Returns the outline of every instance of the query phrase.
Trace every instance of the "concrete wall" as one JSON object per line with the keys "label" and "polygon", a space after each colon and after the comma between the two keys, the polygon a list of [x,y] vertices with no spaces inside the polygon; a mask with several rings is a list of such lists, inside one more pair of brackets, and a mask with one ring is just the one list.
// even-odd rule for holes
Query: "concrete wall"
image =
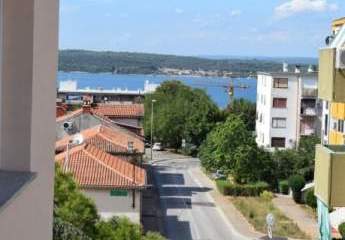
{"label": "concrete wall", "polygon": [[2,0],[2,34],[0,103],[1,111],[0,123],[1,127],[0,142],[1,149],[0,162],[0,170],[23,171],[37,172],[37,177],[24,190],[18,193],[15,197],[0,213],[0,238],[6,240],[32,239],[37,240],[47,240],[52,239],[53,195],[54,164],[55,116],[55,97],[57,62],[58,34],[58,0]]}
{"label": "concrete wall", "polygon": [[74,131],[70,132],[72,134],[82,131],[89,128],[94,127],[100,124],[101,124],[101,120],[88,113],[84,113],[80,115],[71,119],[63,121],[56,123],[56,140],[58,140],[69,134],[65,131],[63,126],[64,122],[72,121],[74,125]]}
{"label": "concrete wall", "polygon": [[132,207],[133,201],[133,191],[129,190],[127,196],[110,196],[110,189],[104,190],[84,189],[83,192],[96,203],[97,209],[101,217],[105,219],[108,219],[114,216],[126,216],[131,220],[136,223],[140,223],[141,205],[141,191],[135,191],[135,208]]}

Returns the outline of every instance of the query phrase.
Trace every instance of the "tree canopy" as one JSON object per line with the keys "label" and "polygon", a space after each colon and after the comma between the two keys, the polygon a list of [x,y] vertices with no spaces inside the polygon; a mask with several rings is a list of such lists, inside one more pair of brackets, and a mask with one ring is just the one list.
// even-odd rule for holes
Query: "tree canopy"
{"label": "tree canopy", "polygon": [[239,115],[247,127],[248,130],[253,131],[255,130],[256,112],[256,104],[245,99],[241,98],[242,99],[234,99],[227,108],[226,111],[231,114],[238,115]]}
{"label": "tree canopy", "polygon": [[183,138],[189,143],[199,146],[205,138],[208,133],[214,126],[219,115],[219,111],[216,105],[204,91],[199,89],[193,89],[185,85],[178,81],[166,81],[160,85],[154,93],[146,96],[145,99],[145,119],[144,124],[146,137],[149,138],[151,131],[151,100],[157,100],[154,104],[154,128],[154,139],[170,147],[179,148]]}
{"label": "tree canopy", "polygon": [[254,137],[251,132],[247,128],[240,116],[231,114],[224,123],[217,125],[210,133],[204,143],[200,146],[199,156],[204,167],[209,171],[222,170],[233,177],[236,182],[241,183],[247,183],[259,181],[272,181],[273,177],[274,165],[270,155],[263,150],[257,147]]}

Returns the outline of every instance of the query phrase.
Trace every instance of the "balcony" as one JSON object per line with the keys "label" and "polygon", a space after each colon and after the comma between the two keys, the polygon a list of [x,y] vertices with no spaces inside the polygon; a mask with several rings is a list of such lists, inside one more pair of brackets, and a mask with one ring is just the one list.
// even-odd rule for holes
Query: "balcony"
{"label": "balcony", "polygon": [[300,134],[303,136],[308,136],[316,134],[316,133],[315,129],[302,129]]}
{"label": "balcony", "polygon": [[315,181],[315,194],[326,204],[331,207],[345,207],[345,184],[343,184],[345,181],[345,176],[344,172],[345,166],[345,145],[332,145],[326,146],[318,145],[316,146],[315,169],[315,173],[314,177]]}
{"label": "balcony", "polygon": [[302,107],[301,110],[301,115],[304,116],[316,116],[317,114],[317,112],[315,108],[311,107]]}
{"label": "balcony", "polygon": [[318,94],[318,90],[315,88],[303,88],[302,91],[302,98],[317,98]]}
{"label": "balcony", "polygon": [[336,69],[336,49],[332,48],[326,48],[320,50],[319,57],[319,73],[318,88],[318,92],[319,98],[325,100],[335,102],[345,102],[345,76],[341,70]]}

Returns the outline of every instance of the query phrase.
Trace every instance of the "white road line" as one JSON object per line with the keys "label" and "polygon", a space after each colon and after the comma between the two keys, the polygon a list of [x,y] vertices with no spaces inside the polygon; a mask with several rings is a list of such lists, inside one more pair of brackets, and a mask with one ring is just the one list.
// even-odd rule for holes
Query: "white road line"
{"label": "white road line", "polygon": [[[211,203],[215,204],[215,206],[217,211],[226,223],[230,229],[234,234],[235,235],[241,239],[247,239],[245,240],[249,239],[247,238],[238,232],[234,227],[229,221],[220,207],[218,206],[217,205],[214,199],[210,194],[209,192],[205,192],[206,196]],[[189,168],[188,173],[192,179],[198,186],[202,188],[205,187],[195,176]]]}

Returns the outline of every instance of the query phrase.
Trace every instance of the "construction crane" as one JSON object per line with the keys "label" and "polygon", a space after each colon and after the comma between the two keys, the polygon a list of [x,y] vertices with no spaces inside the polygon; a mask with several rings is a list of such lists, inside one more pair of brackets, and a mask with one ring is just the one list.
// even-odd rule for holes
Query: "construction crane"
{"label": "construction crane", "polygon": [[224,82],[210,81],[201,81],[190,84],[190,85],[198,87],[208,87],[223,88],[228,95],[229,97],[229,106],[233,103],[235,95],[235,89],[248,89],[249,87],[249,85],[240,83],[241,84],[234,84],[233,78],[230,78],[229,84],[225,84]]}

